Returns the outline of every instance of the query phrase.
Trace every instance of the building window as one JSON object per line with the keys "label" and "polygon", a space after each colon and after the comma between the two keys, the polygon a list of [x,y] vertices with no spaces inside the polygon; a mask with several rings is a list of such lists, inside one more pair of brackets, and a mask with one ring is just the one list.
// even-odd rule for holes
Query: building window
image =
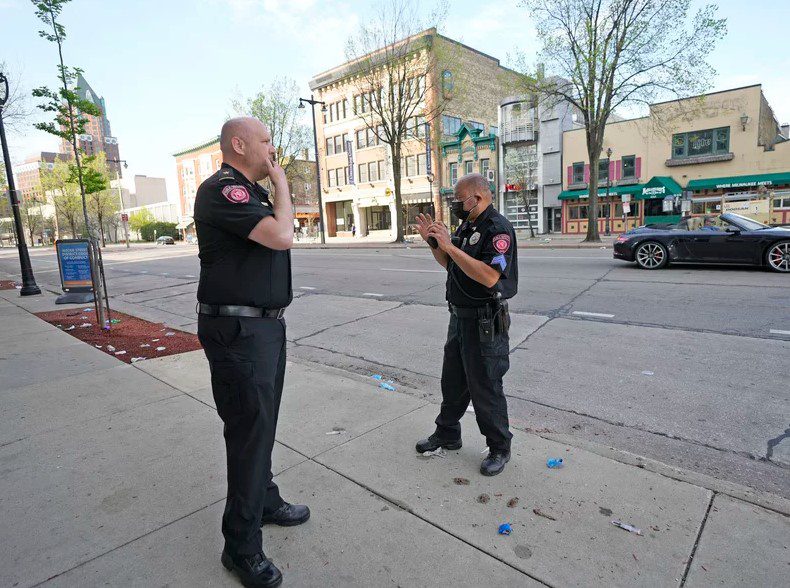
{"label": "building window", "polygon": [[599,175],[598,182],[607,182],[609,179],[609,158],[605,159],[599,159]]}
{"label": "building window", "polygon": [[471,128],[481,130],[479,131],[484,131],[484,124],[479,122],[473,121],[468,121],[468,124]]}
{"label": "building window", "polygon": [[387,206],[381,206],[377,207],[365,207],[367,220],[368,230],[387,230],[391,228],[391,223],[390,208]]}
{"label": "building window", "polygon": [[329,169],[331,170],[327,170],[327,173],[328,187],[334,187],[336,184],[336,174],[334,169]]}
{"label": "building window", "polygon": [[465,161],[464,164],[464,175],[467,175],[473,173],[473,169],[474,163],[473,161]]}
{"label": "building window", "polygon": [[453,73],[449,70],[444,70],[442,73],[442,88],[444,95],[448,94],[452,92],[454,88]]}
{"label": "building window", "polygon": [[442,115],[442,123],[443,133],[446,135],[452,135],[457,134],[460,129],[461,125],[461,120],[460,118],[447,115]]}
{"label": "building window", "polygon": [[498,126],[490,125],[489,130],[490,135],[499,136],[499,133]]}
{"label": "building window", "polygon": [[326,141],[326,154],[327,156],[335,154],[334,153],[334,142],[332,138],[327,138]]}
{"label": "building window", "polygon": [[425,153],[417,154],[417,175],[427,175],[427,156]]}
{"label": "building window", "polygon": [[682,159],[692,157],[729,153],[729,127],[723,127],[721,128],[683,133],[673,135],[672,144],[672,159]]}
{"label": "building window", "polygon": [[586,220],[588,213],[588,209],[587,205],[569,205],[568,208],[568,218],[571,220]]}
{"label": "building window", "polygon": [[368,182],[368,163],[362,163],[358,165],[358,182]]}
{"label": "building window", "polygon": [[343,137],[338,135],[334,137],[334,150],[336,154],[341,153],[345,151],[345,146],[343,143],[342,138]]}
{"label": "building window", "polygon": [[487,177],[487,172],[490,166],[490,160],[488,159],[481,159],[480,162],[480,173],[485,177]]}
{"label": "building window", "polygon": [[342,104],[342,115],[343,119],[347,118],[348,114],[348,108],[349,102],[348,104],[348,99],[343,99]]}
{"label": "building window", "polygon": [[405,176],[410,177],[417,175],[416,164],[416,158],[413,154],[405,158]]}
{"label": "building window", "polygon": [[458,178],[458,162],[453,162],[449,164],[449,171],[450,185],[454,187],[457,182]]}
{"label": "building window", "polygon": [[579,184],[584,183],[584,169],[585,165],[584,162],[574,162],[572,168],[572,180],[573,184]]}
{"label": "building window", "polygon": [[379,174],[379,170],[378,161],[368,162],[368,174],[370,182],[375,182],[380,180]]}
{"label": "building window", "polygon": [[622,166],[622,178],[626,179],[630,179],[635,177],[635,163],[636,157],[633,155],[629,156],[625,156],[621,158]]}
{"label": "building window", "polygon": [[361,149],[366,147],[366,141],[365,130],[356,130],[356,143],[357,149]]}

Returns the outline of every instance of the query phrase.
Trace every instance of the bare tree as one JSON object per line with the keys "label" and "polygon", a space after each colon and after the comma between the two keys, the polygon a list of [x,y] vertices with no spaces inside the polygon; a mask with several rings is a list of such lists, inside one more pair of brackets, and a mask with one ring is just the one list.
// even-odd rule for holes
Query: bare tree
{"label": "bare tree", "polygon": [[690,0],[522,0],[521,5],[531,11],[542,46],[541,59],[558,77],[544,77],[540,72],[525,79],[526,90],[546,99],[565,99],[578,109],[585,125],[587,149],[590,167],[587,241],[599,241],[597,203],[600,158],[606,123],[616,109],[628,105],[646,105],[663,98],[677,98],[702,93],[708,88],[716,72],[705,60],[717,43],[726,33],[726,20],[716,18],[716,5],[706,5],[690,16]]}
{"label": "bare tree", "polygon": [[505,153],[505,170],[507,170],[506,184],[515,185],[517,188],[528,219],[530,235],[533,239],[535,235],[532,220],[531,206],[537,205],[537,199],[533,197],[536,186],[537,158],[537,144],[516,147],[509,147]]}
{"label": "bare tree", "polygon": [[[18,72],[13,72],[6,62],[2,61],[0,64],[0,71],[5,75],[8,80],[9,86],[9,95],[6,103],[2,109],[2,113],[3,121],[7,129],[20,134],[24,129],[24,125],[32,115],[32,111],[27,100],[27,95],[21,82],[22,75]],[[5,174],[2,174],[1,182],[5,182]]]}
{"label": "bare tree", "polygon": [[[440,90],[441,81],[437,72],[440,59],[439,49],[434,42],[435,30],[426,32],[419,17],[416,4],[410,0],[383,0],[374,10],[373,15],[347,43],[346,56],[350,63],[350,75],[355,92],[354,111],[382,143],[388,146],[392,163],[396,216],[396,241],[403,241],[405,223],[402,216],[401,177],[401,160],[405,142],[419,137],[422,132],[419,125],[433,121],[443,112],[447,100]],[[440,18],[438,13],[430,17],[434,22]]]}
{"label": "bare tree", "polygon": [[308,126],[302,123],[302,112],[299,108],[299,90],[296,82],[289,78],[274,79],[267,89],[260,91],[253,97],[248,99],[238,98],[233,100],[232,106],[236,114],[255,117],[267,125],[272,135],[272,141],[287,177],[291,180],[295,160],[299,158],[303,151],[311,147],[313,142],[312,131]]}
{"label": "bare tree", "polygon": [[73,171],[68,162],[57,157],[51,170],[43,165],[40,174],[42,191],[53,204],[56,212],[56,237],[60,238],[62,221],[69,227],[72,238],[77,238],[79,234],[78,229],[82,211],[79,187],[73,180]]}

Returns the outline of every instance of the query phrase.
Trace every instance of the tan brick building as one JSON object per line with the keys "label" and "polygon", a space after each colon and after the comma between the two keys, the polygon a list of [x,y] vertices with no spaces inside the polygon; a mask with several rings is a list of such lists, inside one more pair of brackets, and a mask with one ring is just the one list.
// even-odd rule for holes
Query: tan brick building
{"label": "tan brick building", "polygon": [[[415,215],[424,211],[449,223],[450,219],[446,203],[455,181],[467,171],[497,171],[497,130],[498,104],[502,97],[512,93],[517,86],[518,74],[501,66],[498,60],[428,29],[407,40],[419,49],[416,59],[427,59],[431,66],[427,74],[424,113],[436,112],[441,102],[441,115],[428,121],[418,113],[411,124],[411,137],[403,143],[402,161],[392,163],[389,146],[380,142],[365,120],[365,96],[359,94],[358,85],[352,77],[354,63],[345,63],[315,76],[309,83],[315,98],[327,104],[326,112],[316,108],[316,120],[318,139],[318,160],[322,184],[322,198],[327,237],[352,237],[391,240],[397,235],[394,219],[399,212],[409,218],[405,233],[415,232],[413,224]],[[401,165],[402,212],[395,209],[393,165]]]}
{"label": "tan brick building", "polygon": [[[616,233],[640,224],[677,222],[683,214],[701,215],[731,211],[746,214],[758,220],[775,224],[790,224],[790,143],[787,124],[780,126],[759,84],[680,100],[652,104],[649,116],[609,123],[605,131],[598,194],[600,199],[599,230],[605,231],[607,214],[611,230]],[[563,139],[564,190],[560,196],[563,201],[563,233],[585,233],[587,228],[587,210],[586,203],[589,173],[584,129],[565,132]],[[624,222],[624,200],[630,200],[625,208],[630,209]],[[611,147],[612,159],[607,159],[606,152]],[[610,197],[605,196],[608,182]]]}

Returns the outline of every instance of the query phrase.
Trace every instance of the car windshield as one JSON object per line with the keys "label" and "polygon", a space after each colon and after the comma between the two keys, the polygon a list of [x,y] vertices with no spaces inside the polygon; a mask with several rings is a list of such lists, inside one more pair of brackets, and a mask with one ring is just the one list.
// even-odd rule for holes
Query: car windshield
{"label": "car windshield", "polygon": [[739,226],[744,229],[749,231],[762,229],[769,228],[769,226],[744,216],[730,213],[727,217],[731,217],[732,221]]}

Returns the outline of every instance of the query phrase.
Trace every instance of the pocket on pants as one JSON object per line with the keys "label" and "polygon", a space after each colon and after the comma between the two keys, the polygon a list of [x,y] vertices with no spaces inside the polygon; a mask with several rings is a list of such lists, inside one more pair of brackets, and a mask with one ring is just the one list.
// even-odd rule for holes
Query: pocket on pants
{"label": "pocket on pants", "polygon": [[212,391],[219,416],[225,422],[237,420],[243,413],[241,400],[247,388],[252,384],[253,374],[253,362],[214,362],[211,366]]}
{"label": "pocket on pants", "polygon": [[507,372],[509,368],[509,336],[505,333],[497,333],[493,341],[480,343],[482,360],[485,365],[486,374],[489,379],[495,381],[500,380]]}

